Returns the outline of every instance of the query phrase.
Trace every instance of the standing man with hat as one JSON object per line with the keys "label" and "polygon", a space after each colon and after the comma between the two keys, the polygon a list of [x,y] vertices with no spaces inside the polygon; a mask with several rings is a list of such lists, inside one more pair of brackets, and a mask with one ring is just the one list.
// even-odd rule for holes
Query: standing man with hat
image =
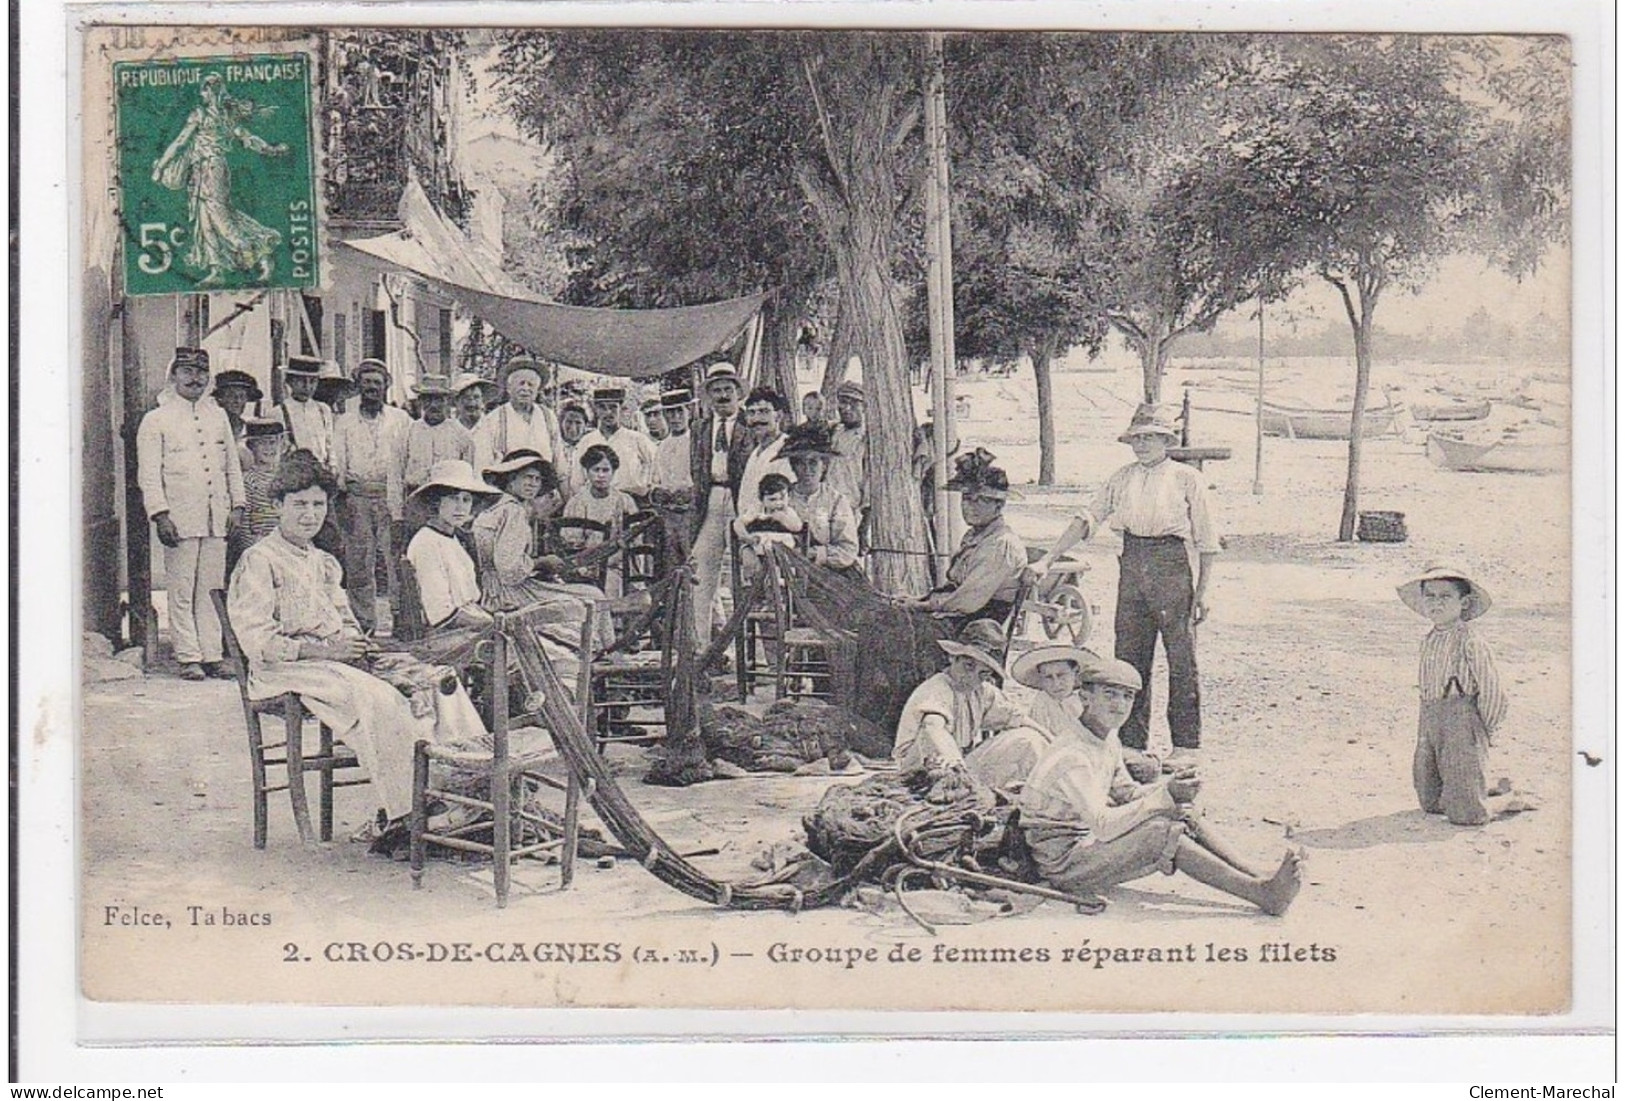
{"label": "standing man with hat", "polygon": [[716,362],[706,369],[705,388],[712,412],[701,419],[692,434],[691,471],[694,493],[692,558],[696,576],[694,627],[696,651],[701,653],[708,647],[713,626],[713,613],[727,552],[729,530],[736,516],[737,497],[752,446],[750,434],[745,428],[739,404],[743,390],[736,366],[727,362]]}
{"label": "standing man with hat", "polygon": [[438,463],[453,459],[472,464],[474,446],[472,434],[458,421],[449,417],[453,390],[442,376],[424,376],[414,386],[414,392],[419,398],[421,419],[411,423],[406,434],[402,460],[401,481],[406,494],[410,495],[427,483],[430,470]]}
{"label": "standing man with hat", "polygon": [[244,415],[248,404],[260,402],[264,395],[255,378],[249,373],[238,370],[229,370],[215,374],[212,394],[216,403],[226,413],[233,437],[239,449],[240,462],[246,461]]}
{"label": "standing man with hat", "polygon": [[222,633],[209,592],[225,586],[226,539],[243,521],[246,502],[239,452],[226,414],[207,393],[210,375],[209,354],[200,348],[177,348],[169,370],[169,385],[159,394],[157,407],[144,416],[137,432],[138,478],[145,508],[163,546],[172,645],[184,679],[193,680],[234,675],[223,664]]}
{"label": "standing man with hat", "polygon": [[334,417],[333,410],[315,398],[324,363],[316,357],[291,356],[283,370],[285,400],[275,408],[273,416],[282,422],[286,433],[288,450],[304,449],[311,452],[319,462],[326,464],[331,460]]}
{"label": "standing man with hat", "polygon": [[640,409],[647,436],[657,445],[666,439],[669,433],[665,417],[661,396],[657,394],[649,397],[642,402]]}
{"label": "standing man with hat", "polygon": [[656,450],[653,441],[643,433],[621,424],[626,394],[624,387],[604,386],[594,390],[592,400],[597,426],[580,439],[576,451],[581,455],[594,446],[603,445],[615,452],[619,460],[611,486],[637,499],[640,505],[646,502],[652,485],[656,464]]}
{"label": "standing man with hat", "polygon": [[1028,561],[1025,543],[1007,524],[1002,513],[1010,493],[1007,473],[993,464],[994,455],[978,447],[974,452],[960,457],[946,488],[961,492],[961,512],[967,527],[960,546],[949,563],[944,584],[913,603],[914,607],[961,624],[980,617],[1003,622],[1011,614]]}
{"label": "standing man with hat", "polygon": [[538,402],[543,380],[542,370],[535,360],[527,356],[520,356],[509,362],[504,375],[504,385],[509,401],[486,413],[473,431],[476,469],[490,467],[511,451],[523,449],[535,450],[562,471],[564,458],[558,422],[552,411]]}
{"label": "standing man with hat", "polygon": [[397,590],[393,524],[402,518],[404,494],[401,478],[401,459],[411,420],[403,410],[385,403],[391,375],[378,359],[363,359],[353,374],[359,397],[357,408],[339,416],[335,423],[333,469],[343,495],[342,522],[346,555],[345,581],[358,621],[369,633],[376,628],[376,560],[383,555],[390,603],[393,608]]}
{"label": "standing man with hat", "polygon": [[841,382],[836,392],[837,422],[832,437],[832,447],[836,455],[831,464],[827,480],[831,486],[845,496],[858,517],[860,534],[866,532],[869,507],[867,465],[867,444],[864,420],[865,392],[862,384],[852,381]]}
{"label": "standing man with hat", "polygon": [[496,394],[495,384],[475,373],[465,372],[457,377],[452,386],[457,421],[472,433],[479,423]]}
{"label": "standing man with hat", "polygon": [[667,425],[667,435],[657,445],[651,503],[662,519],[665,540],[667,564],[674,565],[687,558],[690,545],[689,517],[694,505],[694,486],[691,455],[693,444],[689,436],[689,411],[692,395],[687,388],[665,390],[661,396],[662,421]]}
{"label": "standing man with hat", "polygon": [[[1089,509],[1075,517],[1057,542],[1033,567],[1042,574],[1055,559],[1110,518],[1124,534],[1115,618],[1115,655],[1133,666],[1148,686],[1157,640],[1161,636],[1170,668],[1167,714],[1174,750],[1171,760],[1192,759],[1201,744],[1200,699],[1194,628],[1207,617],[1206,595],[1214,560],[1220,549],[1219,536],[1207,490],[1195,468],[1168,458],[1168,450],[1180,440],[1172,415],[1156,405],[1141,405],[1119,441],[1132,446],[1137,460],[1114,473],[1096,496]],[[1144,751],[1148,745],[1151,692],[1140,692],[1120,736],[1124,745]]]}

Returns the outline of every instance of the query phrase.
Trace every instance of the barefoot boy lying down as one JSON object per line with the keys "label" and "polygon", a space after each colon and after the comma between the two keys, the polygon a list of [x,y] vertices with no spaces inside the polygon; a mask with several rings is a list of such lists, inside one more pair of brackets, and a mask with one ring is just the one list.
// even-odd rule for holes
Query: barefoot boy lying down
{"label": "barefoot boy lying down", "polygon": [[1151,784],[1136,783],[1127,772],[1117,732],[1128,716],[1142,684],[1136,669],[1119,659],[1100,659],[1081,668],[1082,728],[1058,733],[1042,756],[1020,795],[1020,821],[1042,877],[1060,890],[1087,895],[1161,871],[1168,875],[1176,871],[1248,902],[1275,916],[1284,913],[1301,887],[1300,852],[1288,852],[1267,879],[1238,858],[1202,821],[1192,804],[1201,786],[1192,769]]}

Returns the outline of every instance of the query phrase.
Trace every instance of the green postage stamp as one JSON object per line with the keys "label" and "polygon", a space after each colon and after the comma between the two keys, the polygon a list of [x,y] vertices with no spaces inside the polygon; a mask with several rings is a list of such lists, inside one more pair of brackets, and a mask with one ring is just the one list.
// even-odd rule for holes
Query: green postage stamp
{"label": "green postage stamp", "polygon": [[310,64],[303,53],[117,63],[114,68],[122,219],[126,238],[124,269],[127,293],[139,295],[253,288],[312,288],[320,282],[310,104]]}

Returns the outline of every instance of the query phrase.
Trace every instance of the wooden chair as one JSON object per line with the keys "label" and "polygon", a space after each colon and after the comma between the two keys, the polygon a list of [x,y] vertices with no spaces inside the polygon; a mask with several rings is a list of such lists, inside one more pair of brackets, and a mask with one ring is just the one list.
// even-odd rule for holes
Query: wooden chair
{"label": "wooden chair", "polygon": [[[563,533],[576,532],[584,536],[598,535],[600,542],[609,541],[614,531],[609,524],[584,518],[558,517],[548,521],[545,543],[549,553],[567,557],[583,549],[581,545],[571,546]],[[567,581],[591,584],[605,590],[611,568],[607,559],[588,569],[574,572],[562,579]]]}
{"label": "wooden chair", "polygon": [[[631,643],[608,653],[594,647],[591,627],[584,626],[579,645],[581,661],[577,684],[588,686],[582,702],[582,721],[593,734],[600,752],[611,743],[644,744],[663,739],[666,722],[666,689],[671,671],[666,647],[639,644],[653,644],[656,632],[645,627],[634,639],[627,636],[635,627],[624,626],[618,642]],[[606,609],[619,624],[628,624],[633,611],[659,611],[625,599],[607,601],[607,607],[590,601],[586,623],[590,625]],[[650,733],[650,726],[661,728],[659,733]],[[666,628],[658,632],[663,640],[667,635]],[[651,625],[660,618],[656,615],[651,618]]]}
{"label": "wooden chair", "polygon": [[652,586],[665,577],[667,571],[664,524],[658,513],[646,508],[626,518],[626,530],[630,535],[623,566],[625,591]]}
{"label": "wooden chair", "polygon": [[[573,772],[564,782],[544,772],[541,766],[555,756],[544,752],[516,756],[510,752],[510,731],[515,724],[538,724],[543,721],[535,711],[512,714],[509,703],[509,642],[505,617],[498,613],[486,644],[490,652],[483,656],[492,676],[491,752],[439,746],[422,739],[415,743],[410,858],[413,889],[421,889],[428,845],[489,856],[493,863],[493,880],[498,908],[505,907],[509,898],[512,866],[518,859],[556,852],[561,866],[561,887],[568,888],[573,880],[579,817],[579,789]],[[566,793],[562,827],[525,809],[511,806],[515,781],[528,781]],[[431,767],[434,763],[484,774],[489,795],[485,799],[432,786]],[[488,827],[485,821],[431,829],[429,804],[437,801],[444,805],[465,806],[489,815],[490,842],[476,840],[473,835]],[[533,826],[540,840],[515,845],[514,828],[516,822]]]}
{"label": "wooden chair", "polygon": [[392,625],[392,638],[401,641],[417,641],[427,633],[428,627],[422,605],[421,594],[414,567],[409,559],[402,555],[397,562],[398,606]]}
{"label": "wooden chair", "polygon": [[[212,589],[210,595],[221,624],[228,657],[234,662],[249,742],[253,792],[254,844],[257,849],[265,849],[268,831],[268,794],[288,789],[296,827],[302,842],[311,842],[316,835],[312,828],[304,775],[307,771],[320,773],[319,806],[320,841],[332,840],[333,789],[368,783],[367,779],[334,780],[336,770],[359,768],[359,762],[348,748],[334,741],[333,731],[325,724],[319,724],[319,751],[314,756],[303,753],[303,730],[306,720],[314,721],[297,694],[291,692],[259,701],[248,698],[248,666],[230,620],[225,591]],[[260,721],[267,716],[279,718],[284,722],[284,739],[279,742],[265,742]],[[280,783],[271,783],[267,774],[274,767],[282,767],[286,778]],[[281,756],[271,755],[281,749]]]}

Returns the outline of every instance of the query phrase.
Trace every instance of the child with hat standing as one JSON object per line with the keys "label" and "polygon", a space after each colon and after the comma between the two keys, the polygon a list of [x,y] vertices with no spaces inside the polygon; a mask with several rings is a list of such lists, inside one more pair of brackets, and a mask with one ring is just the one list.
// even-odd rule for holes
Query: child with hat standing
{"label": "child with hat standing", "polygon": [[226,576],[230,577],[238,560],[246,549],[278,527],[279,517],[272,487],[284,450],[285,434],[283,422],[277,420],[247,419],[245,423],[245,439],[243,449],[249,457],[242,467],[246,504],[245,520],[228,536]]}
{"label": "child with hat standing", "polygon": [[[1413,781],[1422,811],[1431,814],[1443,813],[1454,825],[1479,825],[1487,821],[1492,810],[1509,813],[1532,808],[1521,799],[1496,806],[1486,792],[1485,769],[1491,734],[1501,725],[1509,708],[1492,651],[1470,624],[1492,606],[1489,593],[1460,570],[1436,565],[1397,589],[1404,604],[1433,623],[1433,629],[1422,639],[1419,667],[1420,706],[1417,744],[1413,758]],[[1496,795],[1511,794],[1505,786]]]}
{"label": "child with hat standing", "polygon": [[[1134,666],[1148,686],[1158,637],[1162,639],[1169,666],[1168,720],[1174,751],[1171,760],[1193,758],[1201,743],[1200,697],[1194,628],[1206,618],[1206,592],[1220,544],[1212,504],[1198,471],[1167,456],[1181,436],[1170,412],[1156,405],[1141,405],[1119,441],[1132,446],[1137,461],[1117,470],[1100,490],[1088,510],[1076,516],[1056,544],[1032,568],[1040,574],[1079,539],[1086,538],[1109,518],[1122,530],[1123,545],[1114,625],[1116,656]],[[1151,692],[1141,692],[1122,732],[1122,744],[1141,750],[1148,748]]]}

